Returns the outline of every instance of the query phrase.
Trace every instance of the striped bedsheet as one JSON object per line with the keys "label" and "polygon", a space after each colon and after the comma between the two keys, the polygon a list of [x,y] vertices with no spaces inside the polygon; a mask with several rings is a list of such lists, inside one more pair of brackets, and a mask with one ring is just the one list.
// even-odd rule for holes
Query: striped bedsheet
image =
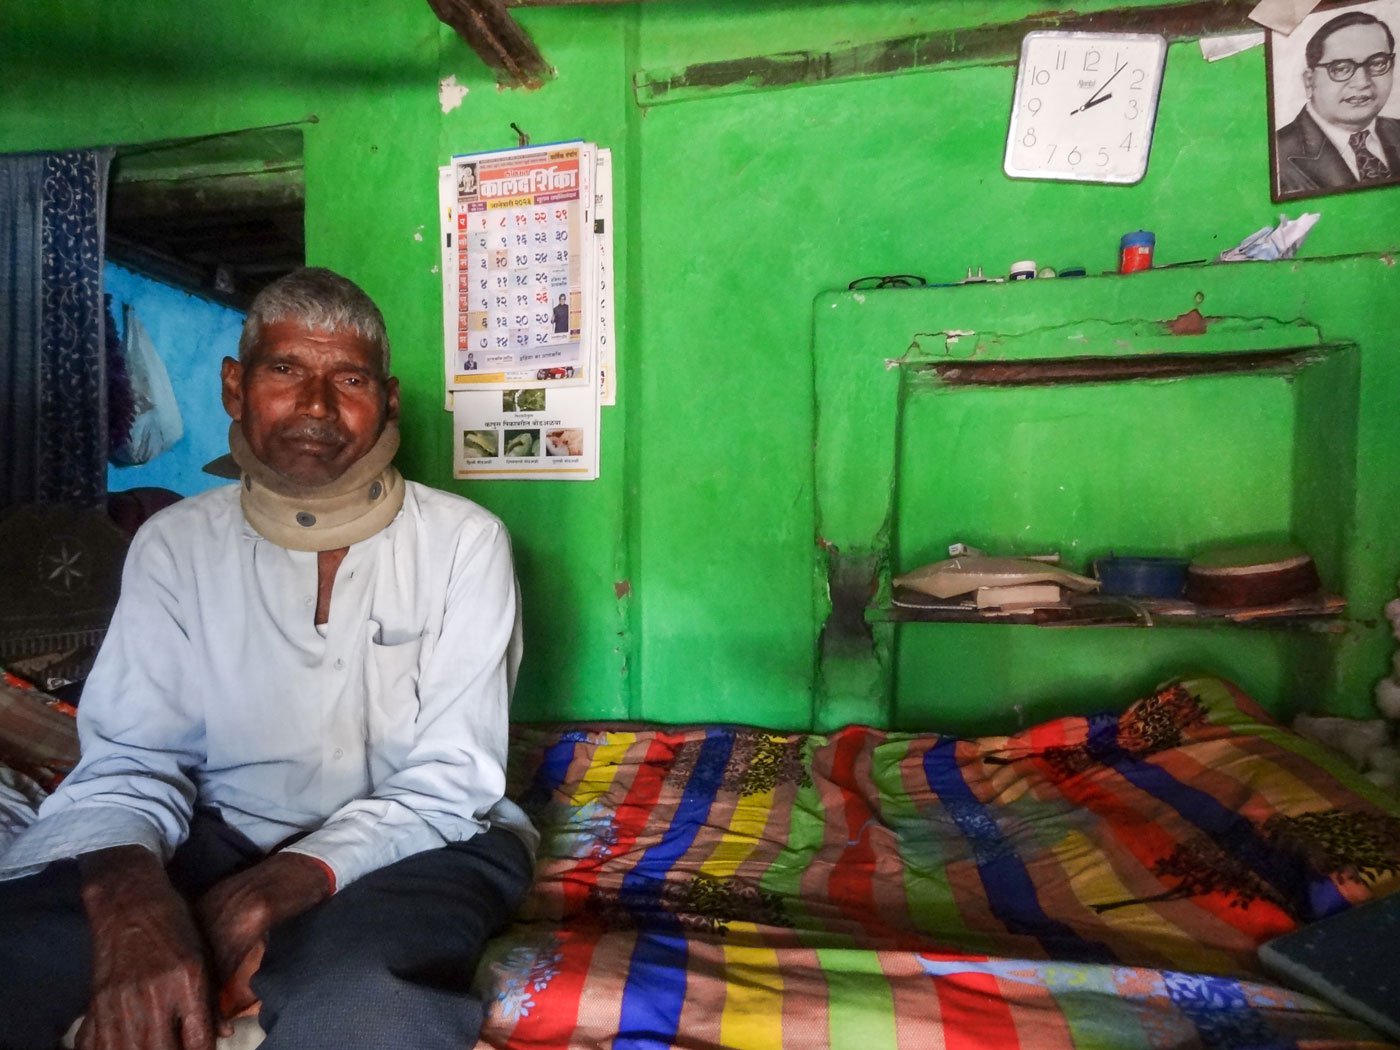
{"label": "striped bedsheet", "polygon": [[968,739],[850,727],[830,735],[776,733],[737,727],[520,728],[513,743],[511,783],[543,832],[537,883],[518,921],[494,944],[482,975],[491,1005],[482,1045],[494,1047],[911,1048],[1357,1047],[1386,1045],[1362,1025],[1260,976],[1253,952],[1261,940],[1400,887],[1400,810],[1349,769],[1273,722],[1247,697],[1220,679],[1175,682],[1119,714],[1056,719],[1011,736]]}

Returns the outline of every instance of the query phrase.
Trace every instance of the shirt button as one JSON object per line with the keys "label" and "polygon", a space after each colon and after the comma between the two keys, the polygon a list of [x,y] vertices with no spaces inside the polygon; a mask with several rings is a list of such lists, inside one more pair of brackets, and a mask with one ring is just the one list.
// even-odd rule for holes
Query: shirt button
{"label": "shirt button", "polygon": [[337,659],[334,663],[334,668],[337,670],[343,670],[345,666],[345,661],[342,659]]}
{"label": "shirt button", "polygon": [[333,758],[337,760],[341,759],[343,757],[344,753],[343,749],[337,748],[333,752]]}
{"label": "shirt button", "polygon": [[314,600],[312,596],[308,595],[304,597],[304,603],[308,608],[314,604]]}

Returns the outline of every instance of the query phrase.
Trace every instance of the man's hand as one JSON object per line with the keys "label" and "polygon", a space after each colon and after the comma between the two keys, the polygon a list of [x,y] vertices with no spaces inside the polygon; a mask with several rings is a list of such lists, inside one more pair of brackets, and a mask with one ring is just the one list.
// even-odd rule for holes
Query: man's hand
{"label": "man's hand", "polygon": [[93,980],[89,1009],[74,1041],[78,1050],[211,1050],[215,1044],[211,1021],[210,994],[202,944],[187,907],[171,885],[158,858],[144,847],[129,845],[84,854],[79,861],[83,879],[82,898],[92,932]]}
{"label": "man's hand", "polygon": [[251,868],[214,886],[196,904],[196,914],[210,946],[219,993],[220,1035],[232,1032],[230,1021],[257,1001],[248,984],[260,965],[269,932],[276,925],[304,912],[330,895],[331,885],[324,866],[307,856],[293,853],[275,853]]}

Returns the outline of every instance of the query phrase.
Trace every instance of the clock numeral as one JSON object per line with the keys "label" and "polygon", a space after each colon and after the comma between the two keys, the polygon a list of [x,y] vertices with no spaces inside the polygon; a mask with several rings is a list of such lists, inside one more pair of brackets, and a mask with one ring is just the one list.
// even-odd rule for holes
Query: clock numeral
{"label": "clock numeral", "polygon": [[1099,51],[1091,49],[1085,53],[1083,64],[1083,70],[1087,72],[1097,71],[1102,57]]}
{"label": "clock numeral", "polygon": [[1033,147],[1037,140],[1034,128],[1028,128],[1022,139],[1022,145],[1029,147]]}
{"label": "clock numeral", "polygon": [[1050,78],[1050,73],[1048,70],[1031,67],[1030,76],[1031,83],[1038,85],[1043,85],[1049,82]]}
{"label": "clock numeral", "polygon": [[1073,147],[1066,156],[1066,160],[1070,166],[1077,167],[1080,163],[1082,159],[1082,154],[1077,147]]}
{"label": "clock numeral", "polygon": [[1131,131],[1120,144],[1120,148],[1126,151],[1131,151],[1133,138],[1133,134]]}
{"label": "clock numeral", "polygon": [[1051,144],[1046,160],[1047,165],[1052,161],[1057,149],[1057,144]]}
{"label": "clock numeral", "polygon": [[1067,53],[1064,49],[1060,49],[1057,53],[1056,62],[1055,66],[1056,70],[1063,70],[1066,68],[1067,60]]}
{"label": "clock numeral", "polygon": [[1107,149],[1104,147],[1100,147],[1097,152],[1098,161],[1097,162],[1098,166],[1107,166],[1110,161],[1110,156]]}
{"label": "clock numeral", "polygon": [[1141,69],[1134,69],[1129,86],[1131,90],[1142,90],[1146,77],[1145,71]]}
{"label": "clock numeral", "polygon": [[1042,102],[1040,98],[1036,97],[1032,97],[1027,100],[1026,105],[1027,110],[1033,115],[1038,114],[1042,107]]}
{"label": "clock numeral", "polygon": [[1128,99],[1129,104],[1127,114],[1127,118],[1131,120],[1138,117],[1140,109],[1137,99]]}

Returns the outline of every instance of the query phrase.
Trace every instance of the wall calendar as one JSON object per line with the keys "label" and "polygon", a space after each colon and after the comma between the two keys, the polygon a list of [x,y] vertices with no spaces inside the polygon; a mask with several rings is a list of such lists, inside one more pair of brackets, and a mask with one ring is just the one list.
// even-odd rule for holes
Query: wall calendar
{"label": "wall calendar", "polygon": [[609,404],[613,394],[611,153],[588,142],[569,142],[456,156],[438,175],[443,220],[444,360],[448,401],[458,436],[453,473],[458,477],[589,479],[597,476],[600,395]]}

